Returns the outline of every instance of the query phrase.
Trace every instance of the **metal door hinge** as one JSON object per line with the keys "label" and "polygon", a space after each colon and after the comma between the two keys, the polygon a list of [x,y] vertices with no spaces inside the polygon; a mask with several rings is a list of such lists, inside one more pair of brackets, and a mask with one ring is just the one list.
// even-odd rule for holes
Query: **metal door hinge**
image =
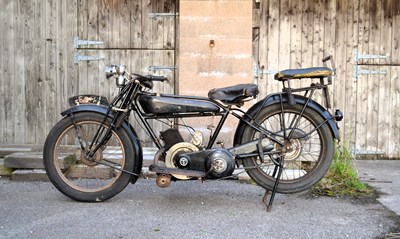
{"label": "metal door hinge", "polygon": [[373,150],[357,149],[354,148],[351,150],[353,155],[384,155],[385,153],[385,152],[377,150]]}
{"label": "metal door hinge", "polygon": [[358,78],[361,75],[385,75],[388,73],[384,70],[369,70],[361,68],[357,65],[354,68],[354,77]]}
{"label": "metal door hinge", "polygon": [[[371,70],[360,68],[360,65],[364,65],[365,64],[360,64],[359,61],[365,59],[385,59],[389,58],[389,56],[383,55],[362,54],[361,55],[358,51],[358,49],[355,49],[354,54],[354,60],[355,64],[354,69],[354,77],[357,78],[361,75],[386,75],[386,71],[384,70]],[[375,65],[378,66],[379,66],[379,64]]]}
{"label": "metal door hinge", "polygon": [[354,61],[357,65],[358,64],[360,60],[365,59],[384,59],[389,58],[389,56],[383,55],[378,55],[364,54],[360,54],[358,51],[358,49],[355,49],[354,54]]}
{"label": "metal door hinge", "polygon": [[157,71],[161,71],[166,70],[173,71],[177,69],[177,67],[173,66],[149,66],[148,69],[149,71],[153,71],[153,72]]}
{"label": "metal door hinge", "polygon": [[253,73],[254,77],[261,77],[261,79],[264,74],[275,74],[279,72],[278,70],[268,69],[264,69],[264,66],[260,66],[256,64],[254,64],[253,69]]}
{"label": "metal door hinge", "polygon": [[153,18],[153,19],[157,18],[161,18],[176,17],[180,15],[177,13],[149,13],[148,16],[149,18]]}
{"label": "metal door hinge", "polygon": [[80,46],[85,45],[101,45],[105,43],[101,41],[87,40],[82,40],[77,37],[74,37],[74,64],[78,64],[81,61],[86,61],[103,60],[106,58],[102,57],[90,56],[80,55],[79,52],[77,50]]}

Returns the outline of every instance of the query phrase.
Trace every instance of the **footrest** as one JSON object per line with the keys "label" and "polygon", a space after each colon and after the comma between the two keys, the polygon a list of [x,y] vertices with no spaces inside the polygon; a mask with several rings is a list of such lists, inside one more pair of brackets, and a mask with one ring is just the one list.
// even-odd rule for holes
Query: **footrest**
{"label": "footrest", "polygon": [[191,177],[196,177],[201,178],[206,176],[206,173],[201,171],[188,170],[172,168],[160,167],[156,165],[153,164],[149,166],[149,170],[156,173],[169,174],[174,174],[183,175]]}

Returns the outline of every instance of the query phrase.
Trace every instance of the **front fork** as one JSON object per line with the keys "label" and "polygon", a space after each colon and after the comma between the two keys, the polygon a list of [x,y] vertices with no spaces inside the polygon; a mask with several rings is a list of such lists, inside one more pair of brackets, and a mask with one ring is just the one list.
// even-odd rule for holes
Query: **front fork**
{"label": "front fork", "polygon": [[73,122],[77,137],[81,150],[85,151],[85,156],[87,160],[93,160],[94,155],[103,147],[107,144],[112,135],[112,130],[118,127],[120,127],[123,122],[127,116],[126,112],[117,112],[113,118],[111,123],[109,127],[105,127],[107,117],[111,109],[110,107],[105,116],[104,115],[104,120],[98,128],[95,135],[91,141],[87,142],[83,133],[80,126],[77,124],[74,113],[71,113],[70,116]]}

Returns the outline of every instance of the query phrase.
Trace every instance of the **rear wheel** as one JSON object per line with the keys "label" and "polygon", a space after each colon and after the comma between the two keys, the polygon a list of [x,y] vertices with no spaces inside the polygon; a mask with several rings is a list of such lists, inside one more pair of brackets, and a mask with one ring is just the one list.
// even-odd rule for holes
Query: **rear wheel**
{"label": "rear wheel", "polygon": [[[307,189],[317,182],[324,176],[332,161],[334,153],[334,145],[332,133],[326,123],[317,127],[325,121],[317,112],[310,108],[306,108],[302,115],[300,116],[303,105],[298,104],[291,106],[288,104],[284,104],[285,113],[282,115],[280,103],[263,108],[254,120],[265,129],[273,133],[275,138],[284,143],[283,147],[279,144],[271,142],[274,146],[274,150],[283,152],[284,158],[283,169],[278,186],[277,192],[284,193],[292,193],[301,191]],[[269,190],[272,190],[276,180],[277,172],[276,162],[280,159],[279,155],[270,155],[263,158],[255,157],[247,158],[243,160],[243,165],[249,168],[248,173],[251,178],[259,185]],[[242,143],[244,143],[258,139],[263,136],[260,133],[247,126],[243,132]],[[287,139],[283,138],[286,133]]]}
{"label": "rear wheel", "polygon": [[46,140],[44,150],[44,162],[45,168],[50,180],[60,192],[77,201],[91,202],[104,201],[116,195],[124,189],[131,179],[131,175],[118,170],[120,169],[131,171],[134,164],[134,151],[128,135],[122,128],[111,130],[109,140],[90,158],[86,157],[86,153],[99,127],[104,127],[100,135],[103,136],[109,127],[109,122],[102,126],[104,115],[96,113],[83,112],[74,114],[75,125],[70,115],[63,119],[53,127]]}

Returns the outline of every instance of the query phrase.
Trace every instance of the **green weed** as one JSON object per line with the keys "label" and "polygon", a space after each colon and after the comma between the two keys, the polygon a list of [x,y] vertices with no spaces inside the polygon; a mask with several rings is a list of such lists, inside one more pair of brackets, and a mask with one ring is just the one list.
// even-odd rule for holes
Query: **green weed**
{"label": "green weed", "polygon": [[311,192],[315,195],[319,196],[342,197],[373,197],[375,193],[371,187],[364,183],[359,180],[358,172],[354,164],[354,157],[349,149],[349,147],[345,145],[337,147],[335,153],[333,161],[331,166],[329,170],[323,179],[311,188]]}

